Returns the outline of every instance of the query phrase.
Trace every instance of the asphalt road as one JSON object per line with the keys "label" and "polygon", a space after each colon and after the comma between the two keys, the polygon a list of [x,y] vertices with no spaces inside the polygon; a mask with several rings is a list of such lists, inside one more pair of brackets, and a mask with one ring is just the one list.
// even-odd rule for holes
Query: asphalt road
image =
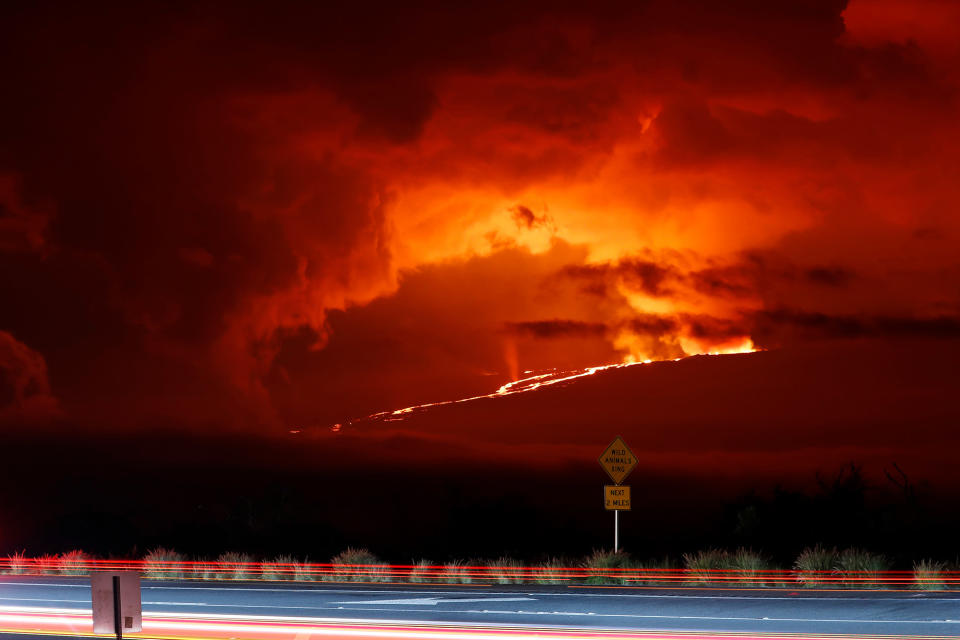
{"label": "asphalt road", "polygon": [[[752,590],[686,590],[534,586],[388,585],[158,582],[144,580],[142,594],[144,619],[152,616],[293,619],[324,623],[415,623],[603,630],[782,634],[788,633],[887,636],[960,636],[960,592]],[[75,610],[79,613],[90,610],[90,588],[86,578],[0,576],[0,612],[59,610]],[[0,624],[0,629],[11,629],[10,624]]]}

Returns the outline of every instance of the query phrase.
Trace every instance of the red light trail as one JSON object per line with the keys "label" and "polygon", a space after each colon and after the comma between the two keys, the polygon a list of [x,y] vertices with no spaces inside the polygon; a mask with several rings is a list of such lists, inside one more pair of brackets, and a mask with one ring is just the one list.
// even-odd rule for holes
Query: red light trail
{"label": "red light trail", "polygon": [[[337,638],[391,640],[486,640],[506,637],[548,640],[699,640],[729,639],[752,640],[847,638],[878,639],[891,637],[883,635],[811,634],[759,634],[753,633],[596,630],[488,625],[458,625],[414,623],[387,623],[367,624],[358,621],[338,622],[315,618],[284,618],[269,616],[184,616],[168,613],[154,613],[143,617],[143,633],[130,634],[130,638],[146,638],[158,640],[224,639],[235,640],[286,638],[305,640],[312,638]],[[37,634],[42,635],[65,634],[84,637],[99,637],[90,632],[92,625],[89,609],[46,609],[22,607],[0,607],[0,632]],[[900,636],[896,637],[939,640],[948,636]]]}
{"label": "red light trail", "polygon": [[[923,580],[908,570],[869,571],[839,570],[832,571],[768,569],[747,570],[729,569],[639,568],[618,568],[468,565],[449,567],[445,565],[298,563],[206,561],[116,560],[80,559],[64,563],[56,555],[37,558],[15,557],[0,559],[0,572],[17,575],[82,575],[91,570],[129,570],[141,572],[150,578],[194,580],[192,576],[215,573],[246,576],[242,580],[273,582],[297,581],[359,584],[363,583],[452,584],[466,578],[477,584],[460,584],[460,586],[482,586],[501,583],[553,583],[582,588],[603,588],[603,585],[575,584],[579,581],[602,579],[618,583],[617,588],[702,588],[707,585],[720,586],[799,588],[807,590],[814,585],[828,589],[832,586],[848,591],[850,587],[883,588],[908,588]],[[929,580],[947,586],[960,584],[960,571],[943,571]],[[264,569],[287,575],[287,579],[271,580],[258,577]]]}

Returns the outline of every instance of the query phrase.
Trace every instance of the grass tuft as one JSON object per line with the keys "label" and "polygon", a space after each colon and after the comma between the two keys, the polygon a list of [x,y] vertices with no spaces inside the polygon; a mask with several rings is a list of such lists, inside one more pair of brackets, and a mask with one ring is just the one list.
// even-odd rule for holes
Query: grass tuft
{"label": "grass tuft", "polygon": [[55,554],[47,554],[42,556],[35,558],[32,564],[32,573],[40,575],[57,575],[59,572],[59,556]]}
{"label": "grass tuft", "polygon": [[62,575],[70,575],[74,576],[81,575],[87,575],[89,572],[89,566],[90,556],[81,550],[72,550],[58,556],[58,572]]}
{"label": "grass tuft", "polygon": [[569,563],[563,558],[552,558],[540,564],[537,568],[533,578],[537,584],[562,584],[570,581],[564,576],[567,572],[563,570],[569,567]]}
{"label": "grass tuft", "polygon": [[260,566],[260,579],[272,581],[285,580],[290,580],[294,577],[293,560],[290,556],[279,556],[269,561],[263,561]]}
{"label": "grass tuft", "polygon": [[525,582],[521,571],[523,564],[517,560],[503,556],[487,563],[490,570],[488,576],[494,580],[496,584],[519,584]]}
{"label": "grass tuft", "polygon": [[683,559],[686,573],[688,577],[687,583],[692,585],[725,584],[729,582],[723,579],[717,580],[716,570],[732,569],[732,558],[728,551],[717,549],[700,550],[695,554],[684,554]]}
{"label": "grass tuft", "polygon": [[7,560],[8,568],[7,572],[12,575],[21,575],[27,573],[30,568],[30,562],[25,555],[25,549],[10,555]]}
{"label": "grass tuft", "polygon": [[881,581],[881,573],[889,570],[890,566],[889,560],[884,556],[855,548],[846,548],[838,554],[835,564],[835,572],[841,580],[843,585],[853,588],[873,588],[882,586]]}
{"label": "grass tuft", "polygon": [[184,557],[179,553],[173,550],[162,547],[157,547],[146,554],[144,561],[145,577],[149,579],[183,579],[185,575],[182,564]]}
{"label": "grass tuft", "polygon": [[804,586],[814,587],[833,582],[831,573],[835,568],[839,554],[836,548],[827,549],[817,545],[803,550],[794,563],[794,568],[797,573],[795,579]]}
{"label": "grass tuft", "polygon": [[465,562],[461,560],[455,560],[444,565],[442,576],[443,582],[454,584],[472,584],[473,578],[469,570],[465,568]]}
{"label": "grass tuft", "polygon": [[388,580],[387,567],[380,559],[366,548],[356,548],[350,547],[330,559],[333,566],[333,579],[340,581],[347,581],[358,582],[362,581],[379,582],[384,582]]}
{"label": "grass tuft", "polygon": [[408,577],[409,582],[418,583],[432,582],[434,577],[433,563],[426,559],[421,559],[413,565]]}
{"label": "grass tuft", "polygon": [[214,580],[218,580],[218,566],[216,562],[200,558],[196,558],[192,566],[190,577],[194,579],[207,581]]}
{"label": "grass tuft", "polygon": [[633,568],[634,565],[629,554],[623,551],[614,552],[600,549],[595,549],[591,554],[585,557],[582,563],[583,567],[589,570],[586,584],[626,584],[626,578],[616,571],[612,570]]}
{"label": "grass tuft", "polygon": [[944,563],[932,560],[922,560],[914,564],[913,571],[913,579],[915,588],[922,590],[942,590],[947,588],[943,578],[943,573],[946,567]]}
{"label": "grass tuft", "polygon": [[323,579],[321,575],[311,568],[308,561],[304,560],[304,562],[294,561],[292,565],[293,573],[293,578],[295,581],[302,582],[317,581]]}
{"label": "grass tuft", "polygon": [[678,582],[677,575],[682,572],[676,570],[676,563],[668,557],[658,559],[652,559],[642,562],[636,562],[634,565],[641,577],[630,580],[630,584],[635,584],[651,586],[675,586]]}
{"label": "grass tuft", "polygon": [[252,576],[252,568],[253,560],[251,556],[245,553],[231,552],[225,552],[218,557],[216,565],[215,579],[224,580],[249,580]]}
{"label": "grass tuft", "polygon": [[734,575],[737,579],[730,581],[734,584],[745,586],[767,586],[770,582],[764,573],[774,568],[768,557],[746,548],[738,548],[729,558],[729,567],[735,571]]}

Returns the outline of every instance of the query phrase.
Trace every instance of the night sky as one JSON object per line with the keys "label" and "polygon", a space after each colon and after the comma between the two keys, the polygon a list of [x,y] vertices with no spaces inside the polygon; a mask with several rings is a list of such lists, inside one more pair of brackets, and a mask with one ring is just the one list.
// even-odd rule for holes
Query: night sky
{"label": "night sky", "polygon": [[[631,480],[639,507],[627,517],[626,543],[661,554],[700,544],[788,545],[773,525],[743,526],[744,508],[779,514],[789,500],[807,500],[797,545],[822,541],[912,545],[894,525],[908,517],[931,528],[960,498],[955,456],[960,439],[960,5],[945,0],[553,2],[518,3],[4,3],[0,21],[0,552],[86,548],[99,553],[133,553],[163,543],[201,554],[237,548],[325,555],[353,543],[405,561],[413,554],[579,553],[610,544],[597,456],[619,434],[641,461]],[[858,523],[815,524],[844,510],[841,487],[851,473],[865,482]],[[553,381],[607,365],[625,365],[514,394],[533,375]]]}

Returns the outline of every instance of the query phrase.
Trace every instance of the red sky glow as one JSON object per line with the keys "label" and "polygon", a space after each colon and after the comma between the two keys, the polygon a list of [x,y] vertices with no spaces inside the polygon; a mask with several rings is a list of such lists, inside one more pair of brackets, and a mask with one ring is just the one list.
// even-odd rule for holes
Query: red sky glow
{"label": "red sky glow", "polygon": [[[322,3],[221,3],[88,5],[14,3],[3,8],[2,68],[5,87],[0,119],[0,426],[25,431],[40,425],[105,432],[154,428],[271,433],[318,429],[398,408],[491,394],[513,381],[548,372],[721,352],[837,353],[830,344],[867,343],[872,354],[910,344],[922,358],[953,349],[960,334],[960,117],[960,14],[955,3],[936,0],[653,2],[399,3],[376,8]],[[442,438],[500,446],[511,437],[575,448],[611,439],[603,428],[589,437],[521,410],[510,435],[466,417]],[[689,415],[689,430],[711,433],[737,416],[751,430],[771,429],[768,409],[743,413]],[[755,358],[749,381],[776,374],[784,387],[814,381],[779,360]],[[956,424],[947,409],[926,413],[929,449]],[[824,413],[847,404],[818,388],[793,386],[798,398],[819,397]],[[435,438],[431,419],[417,418],[401,427],[411,437]],[[612,421],[642,438],[654,426],[619,414]],[[703,379],[669,373],[678,391],[706,388]],[[735,439],[714,445],[734,459],[750,447]],[[935,357],[939,379],[956,381],[956,368]],[[863,433],[892,433],[878,414]],[[802,440],[810,435],[788,419],[781,427]],[[838,461],[853,444],[834,441]],[[895,452],[898,441],[876,436]]]}

